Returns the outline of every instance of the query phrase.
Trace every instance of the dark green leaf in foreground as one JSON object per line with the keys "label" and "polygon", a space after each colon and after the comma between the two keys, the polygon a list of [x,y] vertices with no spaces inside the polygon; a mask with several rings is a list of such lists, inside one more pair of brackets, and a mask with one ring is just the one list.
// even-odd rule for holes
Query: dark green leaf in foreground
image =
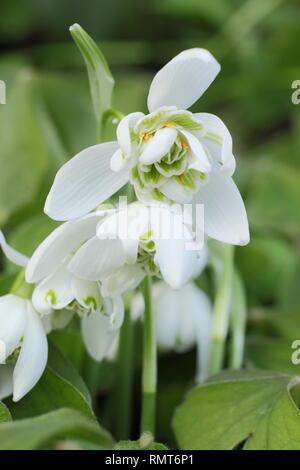
{"label": "dark green leaf in foreground", "polygon": [[10,410],[14,419],[19,419],[26,418],[49,412],[56,409],[66,407],[76,409],[92,419],[94,416],[91,406],[89,393],[84,383],[74,367],[57,349],[50,345],[48,365],[42,377],[36,386],[23,399],[16,403],[12,402],[11,400],[7,400],[8,407]]}
{"label": "dark green leaf in foreground", "polygon": [[57,440],[64,438],[68,438],[81,439],[95,444],[99,446],[103,449],[108,449],[112,447],[112,440],[109,434],[105,431],[94,421],[86,417],[77,411],[69,409],[61,409],[36,417],[3,424],[0,427],[0,450],[34,450],[48,447]]}
{"label": "dark green leaf in foreground", "polygon": [[300,450],[300,415],[298,406],[300,402],[300,378],[263,371],[240,371],[234,372],[228,371],[212,377],[207,383],[192,390],[182,405],[176,410],[173,422],[173,426],[180,449],[218,450],[235,448],[239,444],[244,442],[243,448],[249,450]]}

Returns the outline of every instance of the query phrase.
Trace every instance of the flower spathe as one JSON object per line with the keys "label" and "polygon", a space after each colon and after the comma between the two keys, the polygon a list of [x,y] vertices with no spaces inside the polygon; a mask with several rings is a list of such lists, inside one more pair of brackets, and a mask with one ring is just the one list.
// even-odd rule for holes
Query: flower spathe
{"label": "flower spathe", "polygon": [[150,87],[148,98],[149,115],[137,112],[124,116],[117,129],[117,141],[96,145],[82,151],[62,167],[57,174],[54,183],[46,201],[45,212],[51,217],[58,220],[66,220],[84,215],[113,194],[127,182],[133,184],[137,198],[141,201],[148,203],[152,201],[185,203],[191,202],[204,204],[205,218],[204,232],[210,237],[231,244],[246,244],[249,240],[247,216],[241,196],[231,177],[235,169],[235,161],[232,151],[232,141],[229,131],[221,120],[212,114],[202,113],[193,114],[187,110],[206,90],[219,72],[220,66],[214,57],[206,50],[197,48],[184,51],[175,57],[156,74]]}

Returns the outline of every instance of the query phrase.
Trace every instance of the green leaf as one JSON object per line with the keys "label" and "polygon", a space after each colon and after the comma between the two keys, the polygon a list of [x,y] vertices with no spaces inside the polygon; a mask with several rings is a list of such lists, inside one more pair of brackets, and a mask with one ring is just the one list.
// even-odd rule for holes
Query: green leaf
{"label": "green leaf", "polygon": [[4,403],[0,402],[0,424],[11,420],[11,415],[8,409]]}
{"label": "green leaf", "polygon": [[84,30],[80,25],[74,24],[70,29],[71,34],[85,61],[87,68],[89,79],[90,88],[94,110],[99,129],[101,130],[101,123],[104,112],[111,108],[111,100],[114,84],[114,80],[106,61],[102,53],[95,42]]}
{"label": "green leaf", "polygon": [[112,440],[110,435],[95,422],[89,419],[77,411],[64,408],[36,417],[3,424],[0,427],[0,450],[33,450],[50,447],[52,443],[61,438],[78,438],[99,445],[103,449],[108,449],[112,448]]}
{"label": "green leaf", "polygon": [[182,405],[176,410],[173,422],[173,426],[180,449],[218,450],[225,449],[233,449],[242,443],[244,449],[251,450],[300,450],[300,415],[299,410],[300,378],[263,371],[228,371],[212,377],[209,382],[192,390]]}
{"label": "green leaf", "polygon": [[49,360],[45,371],[42,377],[37,384],[23,399],[14,404],[11,399],[6,401],[14,419],[20,419],[34,416],[60,408],[66,407],[76,409],[91,418],[95,418],[92,410],[89,393],[84,383],[74,367],[59,351],[49,344]]}

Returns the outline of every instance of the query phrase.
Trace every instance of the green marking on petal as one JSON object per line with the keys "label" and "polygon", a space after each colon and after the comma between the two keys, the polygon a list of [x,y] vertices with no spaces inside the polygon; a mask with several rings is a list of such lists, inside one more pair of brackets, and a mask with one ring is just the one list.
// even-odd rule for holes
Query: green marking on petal
{"label": "green marking on petal", "polygon": [[51,290],[48,290],[45,296],[45,300],[46,302],[52,304],[50,305],[55,305],[57,302],[57,298],[56,294],[54,290],[50,289]]}
{"label": "green marking on petal", "polygon": [[168,117],[170,121],[170,122],[187,130],[194,131],[198,131],[203,129],[203,125],[194,119],[192,113],[186,112],[181,112]]}
{"label": "green marking on petal", "polygon": [[174,107],[166,107],[164,108],[149,114],[138,121],[135,127],[135,132],[139,133],[140,132],[152,132],[157,130],[162,127],[165,123],[167,119],[170,114],[170,112],[174,111]]}
{"label": "green marking on petal", "polygon": [[83,298],[83,302],[88,308],[92,308],[92,310],[96,310],[97,308],[97,303],[94,297],[93,296],[89,296],[84,299]]}

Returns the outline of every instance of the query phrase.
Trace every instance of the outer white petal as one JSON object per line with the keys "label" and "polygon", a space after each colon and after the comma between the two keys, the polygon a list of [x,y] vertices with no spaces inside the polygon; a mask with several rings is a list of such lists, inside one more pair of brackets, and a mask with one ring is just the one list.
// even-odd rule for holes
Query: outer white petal
{"label": "outer white petal", "polygon": [[84,342],[88,352],[96,361],[101,361],[105,356],[108,352],[118,333],[118,329],[112,328],[110,316],[107,316],[97,311],[91,313],[87,316],[82,319],[81,325],[81,329]]}
{"label": "outer white petal", "polygon": [[90,147],[82,151],[61,167],[56,176],[52,187],[48,195],[44,209],[47,215],[56,220],[66,220],[79,217],[89,212],[108,198],[123,186],[129,179],[128,169],[117,172],[113,172],[110,167],[110,161],[113,154],[118,148],[117,142],[109,142]]}
{"label": "outer white petal", "polygon": [[175,141],[177,136],[177,130],[173,128],[164,128],[157,131],[153,137],[146,143],[142,153],[139,158],[139,162],[143,164],[148,165],[152,164],[158,161],[168,152]]}
{"label": "outer white petal", "polygon": [[206,154],[204,149],[199,139],[189,132],[184,130],[180,130],[181,134],[183,134],[189,146],[191,151],[196,158],[196,159],[198,163],[197,169],[199,168],[199,164],[201,165],[200,170],[206,173],[210,171],[211,169],[211,165]]}
{"label": "outer white petal", "polygon": [[[222,165],[220,171],[227,176],[232,176],[235,170],[236,164],[232,151],[232,138],[228,129],[220,118],[212,114],[206,113],[197,113],[193,115],[205,125],[206,135],[201,137],[214,161],[219,163]],[[221,139],[221,143],[217,142]]]}
{"label": "outer white petal", "polygon": [[202,95],[216,77],[220,70],[220,65],[208,50],[197,48],[186,50],[177,55],[156,74],[151,84],[148,97],[148,107],[150,112],[164,105],[166,106],[175,105],[179,109],[187,109]]}
{"label": "outer white petal", "polygon": [[131,264],[131,265],[126,264],[114,273],[109,276],[102,281],[101,292],[104,297],[110,297],[119,295],[123,293],[128,290],[132,290],[138,286],[145,276],[145,272],[141,268],[136,265]]}
{"label": "outer white petal", "polygon": [[181,287],[190,280],[195,270],[197,259],[197,251],[191,249],[192,235],[183,223],[183,217],[165,208],[160,208],[151,211],[151,228],[154,234],[153,238],[156,248],[155,261],[159,268],[164,279],[172,288],[177,289]]}
{"label": "outer white petal", "polygon": [[25,267],[27,265],[29,258],[26,256],[22,254],[13,248],[7,243],[3,233],[0,229],[0,245],[5,255],[10,261],[19,266]]}
{"label": "outer white petal", "polygon": [[47,363],[48,347],[46,335],[42,324],[37,314],[33,308],[30,301],[27,301],[27,321],[21,350],[13,374],[13,400],[18,401],[34,387],[42,375]]}
{"label": "outer white petal", "polygon": [[72,274],[68,271],[64,265],[60,265],[55,272],[46,278],[37,285],[33,291],[32,300],[35,309],[42,314],[50,314],[52,309],[61,309],[67,306],[74,298],[71,285],[72,278]]}
{"label": "outer white petal", "polygon": [[131,145],[130,126],[134,126],[136,122],[144,116],[144,114],[140,112],[136,112],[128,115],[123,118],[120,122],[117,128],[116,135],[117,133],[117,139],[122,151],[125,156],[130,156],[131,152]]}
{"label": "outer white petal", "polygon": [[246,245],[249,241],[249,230],[247,216],[244,204],[238,189],[231,177],[224,176],[215,170],[211,174],[207,183],[199,189],[194,198],[194,204],[204,204],[204,232],[210,237],[223,242],[236,245]]}
{"label": "outer white petal", "polygon": [[11,294],[8,294],[0,298],[0,334],[1,348],[5,348],[5,351],[2,351],[4,361],[19,345],[24,332],[27,318],[26,304],[26,300]]}
{"label": "outer white petal", "polygon": [[102,301],[100,293],[100,287],[98,283],[92,281],[88,281],[72,276],[72,286],[73,296],[81,306],[88,309],[95,310],[100,309],[102,305]]}
{"label": "outer white petal", "polygon": [[9,365],[1,365],[0,368],[0,400],[4,400],[3,399],[8,397],[9,396],[13,393],[13,379],[12,381],[13,373],[13,366]]}
{"label": "outer white petal", "polygon": [[180,303],[178,303],[177,292],[173,290],[163,282],[161,282],[154,285],[153,293],[154,309],[156,320],[156,327],[157,343],[159,347],[166,350],[172,350],[175,346],[178,333],[180,316]]}
{"label": "outer white petal", "polygon": [[80,278],[92,281],[97,281],[109,275],[119,268],[125,261],[125,254],[122,242],[118,239],[99,239],[98,237],[94,237],[84,244],[76,253],[72,258],[68,265],[68,270]]}
{"label": "outer white petal", "polygon": [[76,248],[82,243],[95,235],[97,225],[103,214],[93,213],[78,220],[66,222],[52,232],[39,246],[34,253],[29,262],[26,271],[26,278],[27,282],[35,283],[54,272],[57,267],[70,252]]}

